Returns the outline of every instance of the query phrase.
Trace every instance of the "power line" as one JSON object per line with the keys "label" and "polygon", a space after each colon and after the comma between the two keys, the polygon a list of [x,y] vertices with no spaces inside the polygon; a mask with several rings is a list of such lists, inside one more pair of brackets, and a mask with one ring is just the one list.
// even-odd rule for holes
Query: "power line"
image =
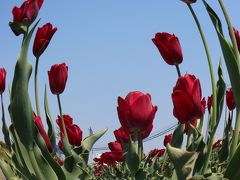
{"label": "power line", "polygon": [[[166,134],[171,131],[175,129],[178,125],[179,124],[175,124],[170,127],[164,130],[157,133],[155,133],[152,135],[144,139],[143,142],[147,142],[159,137],[165,134]],[[92,151],[104,151],[110,149],[107,147],[95,147],[97,148],[92,148]]]}

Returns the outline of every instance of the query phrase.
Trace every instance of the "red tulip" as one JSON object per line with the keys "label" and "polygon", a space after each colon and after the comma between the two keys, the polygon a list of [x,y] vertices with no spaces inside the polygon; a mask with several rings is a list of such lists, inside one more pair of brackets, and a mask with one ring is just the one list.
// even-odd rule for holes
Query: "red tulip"
{"label": "red tulip", "polygon": [[164,33],[158,33],[154,36],[156,37],[152,39],[153,43],[155,44],[159,51],[161,55],[167,64],[172,65],[176,65],[181,63],[183,59],[182,51],[180,43],[178,39],[174,34],[172,35],[166,32],[162,32]]}
{"label": "red tulip", "polygon": [[168,143],[171,143],[173,134],[172,133],[170,134],[165,136],[164,141],[164,146],[166,147]]}
{"label": "red tulip", "polygon": [[220,148],[222,146],[223,142],[222,140],[219,140],[217,141],[212,145],[213,149],[218,148]]}
{"label": "red tulip", "polygon": [[236,105],[235,103],[234,96],[232,89],[231,87],[230,89],[226,91],[226,102],[227,106],[230,111],[234,109],[235,109]]}
{"label": "red tulip", "polygon": [[100,164],[106,164],[110,166],[113,166],[117,163],[115,162],[119,162],[123,161],[123,153],[121,152],[106,152],[102,154],[101,154],[100,158],[95,159],[95,163],[96,161]]}
{"label": "red tulip", "polygon": [[68,68],[65,63],[61,63],[63,64],[56,64],[51,67],[50,71],[48,71],[49,81],[51,92],[54,94],[60,94],[64,91],[66,84],[68,76]]}
{"label": "red tulip", "polygon": [[154,149],[150,151],[148,156],[153,157],[158,156],[156,157],[160,157],[165,153],[165,149]]}
{"label": "red tulip", "polygon": [[52,151],[52,145],[48,136],[46,132],[42,123],[42,121],[40,117],[41,116],[37,116],[34,112],[34,123],[43,139],[44,139],[46,146],[51,153]]}
{"label": "red tulip", "polygon": [[54,29],[51,23],[48,23],[46,24],[40,28],[38,28],[35,38],[33,48],[33,54],[38,58],[44,52],[48,45],[55,32],[57,31],[57,30],[56,26]]}
{"label": "red tulip", "polygon": [[120,128],[115,130],[114,133],[116,139],[119,143],[123,144],[126,143],[124,144],[128,143],[128,141],[129,137],[127,136],[129,136],[127,131],[123,129],[123,127]]}
{"label": "red tulip", "polygon": [[[73,119],[70,115],[64,114],[63,117],[64,122],[65,126],[68,126],[73,124]],[[62,128],[62,123],[61,118],[59,115],[58,118],[56,121],[57,125],[59,126],[61,131],[63,131]]]}
{"label": "red tulip", "polygon": [[77,124],[73,124],[68,126],[67,125],[66,129],[68,137],[69,143],[72,145],[79,146],[81,145],[82,137],[82,131],[79,126],[75,125]]}
{"label": "red tulip", "polygon": [[198,0],[180,0],[188,4],[191,4],[196,2]]}
{"label": "red tulip", "polygon": [[44,0],[25,0],[21,6],[20,8],[19,8],[15,6],[12,11],[13,17],[13,22],[19,23],[23,23],[24,21],[29,25],[34,21],[37,16],[40,9],[42,5],[43,1]]}
{"label": "red tulip", "polygon": [[239,52],[240,52],[240,35],[238,30],[234,28],[233,29],[237,43]]}
{"label": "red tulip", "polygon": [[[70,144],[72,145],[79,146],[81,145],[82,137],[82,131],[80,127],[75,124],[73,124],[73,120],[71,116],[67,115],[63,115],[63,117],[65,125],[68,138]],[[61,119],[58,115],[58,119],[56,121],[60,129],[60,139],[59,144],[60,150],[62,147],[62,140],[63,130],[61,120]]]}
{"label": "red tulip", "polygon": [[116,141],[114,142],[112,142],[108,143],[108,145],[109,149],[113,152],[123,152],[123,149],[120,143]]}
{"label": "red tulip", "polygon": [[151,102],[151,98],[150,94],[145,94],[141,92],[137,91],[133,91],[135,92],[130,92],[125,99],[118,97],[118,108],[117,106],[118,116],[121,124],[123,128],[127,130],[129,132],[140,131],[142,132],[146,130],[153,122],[154,117],[157,110],[157,106],[153,106]]}
{"label": "red tulip", "polygon": [[208,111],[210,114],[212,105],[213,97],[212,95],[208,97],[207,105],[208,109]]}
{"label": "red tulip", "polygon": [[0,68],[0,94],[1,94],[5,91],[6,81],[6,72],[5,68]]}
{"label": "red tulip", "polygon": [[[186,122],[188,123],[185,123],[185,127],[184,131],[187,135],[188,134],[190,126],[190,122]],[[196,118],[192,120],[191,123],[194,127],[196,127],[198,122],[198,118],[197,120]]]}
{"label": "red tulip", "polygon": [[172,99],[174,107],[173,113],[180,123],[185,123],[193,119],[194,118],[199,118],[203,116],[205,109],[205,105],[206,103],[204,99],[202,99],[201,87],[199,79],[198,79],[193,75],[187,74],[183,77],[180,77],[177,82],[175,87],[173,88]]}

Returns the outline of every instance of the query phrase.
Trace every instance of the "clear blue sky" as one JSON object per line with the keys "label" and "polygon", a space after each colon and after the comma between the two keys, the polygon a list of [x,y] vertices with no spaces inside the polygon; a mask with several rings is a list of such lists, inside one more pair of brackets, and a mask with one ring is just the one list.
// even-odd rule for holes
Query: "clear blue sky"
{"label": "clear blue sky", "polygon": [[[47,72],[53,64],[64,62],[69,66],[69,77],[65,91],[61,96],[64,113],[69,114],[74,118],[74,122],[80,126],[84,133],[84,137],[88,135],[88,129],[91,125],[94,132],[109,127],[108,131],[95,147],[106,146],[108,142],[115,140],[112,131],[120,127],[116,109],[118,96],[125,97],[128,92],[136,90],[151,93],[153,104],[159,107],[156,115],[153,132],[158,132],[167,128],[177,122],[172,113],[172,105],[171,94],[177,78],[175,67],[170,66],[165,63],[151,40],[157,32],[165,32],[173,33],[178,36],[182,46],[184,59],[180,66],[182,73],[189,73],[194,74],[201,80],[203,96],[207,97],[211,92],[210,77],[206,58],[200,37],[191,15],[186,5],[179,0],[164,1],[160,0],[143,1],[135,0],[127,0],[115,1],[111,0],[91,1],[59,1],[45,0],[39,15],[42,19],[40,25],[50,22],[58,29],[47,49],[40,59],[39,78],[40,103],[43,105],[44,84],[48,82]],[[19,6],[23,2],[19,0],[1,0],[0,5],[0,51],[1,55],[0,66],[4,66],[7,71],[7,83],[11,84],[15,64],[21,41],[21,37],[15,37],[7,23],[12,20],[11,10],[15,5]],[[200,20],[210,46],[215,72],[217,72],[218,61],[221,55],[220,47],[213,27],[201,1],[199,0],[193,6]],[[233,23],[236,28],[240,29],[239,12],[240,2],[235,0],[230,1],[224,0],[229,11]],[[53,120],[57,117],[58,111],[56,97],[49,92],[49,101]],[[163,146],[162,137],[144,144],[146,151]],[[29,92],[32,98],[32,104],[35,109],[33,82],[32,76]],[[217,1],[213,2],[209,0],[209,2],[219,14],[223,18]],[[4,93],[5,111],[7,108],[9,95]],[[29,58],[33,64],[36,62],[30,50]],[[225,78],[229,86],[225,65],[223,63]],[[217,137],[221,137],[222,133],[218,133]],[[41,105],[42,115],[44,112]],[[224,20],[223,26],[226,27]]]}

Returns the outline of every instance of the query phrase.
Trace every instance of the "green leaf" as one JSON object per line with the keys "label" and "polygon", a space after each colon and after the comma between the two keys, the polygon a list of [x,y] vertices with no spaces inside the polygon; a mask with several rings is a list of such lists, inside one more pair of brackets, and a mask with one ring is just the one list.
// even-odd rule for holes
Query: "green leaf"
{"label": "green leaf", "polygon": [[224,36],[222,30],[221,22],[217,15],[214,11],[207,3],[205,0],[203,0],[205,6],[212,21],[218,36],[225,62],[228,72],[232,88],[233,88],[234,95],[236,104],[239,105],[240,105],[240,93],[239,89],[240,85],[240,65],[236,56],[235,56],[233,48],[231,44]]}
{"label": "green leaf", "polygon": [[214,132],[215,132],[218,126],[219,122],[220,121],[223,108],[225,94],[226,90],[226,86],[225,82],[223,78],[222,66],[221,59],[220,60],[218,69],[218,73],[217,90],[217,119],[216,124],[214,128]]}
{"label": "green leaf", "polygon": [[35,179],[35,173],[33,168],[32,165],[31,161],[29,157],[28,151],[22,143],[13,125],[11,125],[9,129],[12,136],[14,140],[13,148],[14,152],[13,155],[16,154],[16,158],[13,158],[13,161],[15,165],[20,165],[17,167],[21,167],[21,169],[19,169],[22,173],[30,179]]}
{"label": "green leaf", "polygon": [[178,148],[180,148],[182,146],[183,138],[184,134],[185,124],[179,124],[179,125],[175,130],[173,133],[172,141],[171,142],[171,146]]}
{"label": "green leaf", "polygon": [[56,137],[53,123],[49,109],[47,94],[47,91],[46,86],[45,84],[44,99],[44,105],[46,118],[48,127],[48,135],[50,139],[54,152],[55,151],[56,143]]}
{"label": "green leaf", "polygon": [[30,62],[27,58],[28,51],[30,40],[32,36],[33,32],[37,25],[39,21],[38,21],[23,41],[22,47],[20,51],[19,57],[15,67],[14,75],[11,93],[10,106],[10,114],[12,122],[17,133],[22,143],[28,150],[32,150],[33,148],[33,139],[34,141],[33,134],[34,127],[33,120],[33,112],[31,103],[28,91],[29,80],[32,72],[32,66]]}
{"label": "green leaf", "polygon": [[191,177],[193,172],[193,169],[197,158],[199,153],[186,151],[178,148],[172,147],[169,143],[167,146],[167,150],[170,160],[173,162],[178,179],[187,179]]}
{"label": "green leaf", "polygon": [[239,180],[240,178],[240,168],[239,164],[240,160],[240,144],[238,144],[238,146],[231,160],[228,165],[228,166],[224,175],[224,177],[228,178],[232,180]]}

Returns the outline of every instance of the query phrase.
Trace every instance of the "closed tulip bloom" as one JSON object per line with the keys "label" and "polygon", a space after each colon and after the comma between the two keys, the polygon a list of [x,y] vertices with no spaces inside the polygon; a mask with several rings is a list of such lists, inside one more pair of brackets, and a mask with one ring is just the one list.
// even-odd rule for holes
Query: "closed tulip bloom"
{"label": "closed tulip bloom", "polygon": [[156,156],[159,157],[160,157],[165,153],[165,149],[154,149],[150,151],[148,156],[152,157],[152,158]]}
{"label": "closed tulip bloom", "polygon": [[44,139],[46,146],[51,153],[52,151],[52,145],[48,136],[46,132],[42,123],[42,121],[40,117],[41,116],[37,116],[34,112],[34,123],[43,139]]}
{"label": "closed tulip bloom", "polygon": [[208,109],[208,111],[210,114],[212,105],[213,97],[212,95],[208,97],[207,105]]}
{"label": "closed tulip bloom", "polygon": [[108,146],[111,151],[116,152],[122,152],[123,150],[123,149],[120,143],[116,141],[114,142],[112,142],[108,143]]}
{"label": "closed tulip bloom", "polygon": [[36,18],[41,7],[43,2],[43,0],[25,0],[21,6],[20,8],[19,8],[15,6],[12,11],[13,17],[13,22],[22,23],[25,21],[26,23],[30,25],[35,19]]}
{"label": "closed tulip bloom", "polygon": [[33,48],[33,52],[34,56],[38,58],[44,52],[48,45],[55,32],[57,31],[57,29],[56,27],[54,28],[51,23],[48,23],[46,24],[40,28],[38,28],[35,38]]}
{"label": "closed tulip bloom", "polygon": [[166,147],[168,143],[171,143],[173,134],[172,133],[170,134],[165,136],[164,141],[164,146]]}
{"label": "closed tulip bloom", "polygon": [[68,139],[70,144],[75,146],[79,146],[81,145],[82,137],[82,131],[79,126],[75,125],[77,124],[73,124],[66,127],[66,128]]}
{"label": "closed tulip bloom", "polygon": [[68,68],[65,63],[61,63],[63,64],[56,64],[51,67],[50,71],[48,71],[49,81],[51,92],[54,94],[60,94],[64,91],[66,84],[68,76]]}
{"label": "closed tulip bloom", "polygon": [[122,127],[120,128],[115,130],[114,133],[116,140],[120,143],[124,144],[125,142],[125,144],[128,143],[129,137],[128,132]]}
{"label": "closed tulip bloom", "polygon": [[196,2],[198,0],[180,0],[188,4],[191,4]]}
{"label": "closed tulip bloom", "polygon": [[201,87],[199,79],[197,79],[194,75],[186,74],[185,76],[181,77],[177,80],[176,86],[173,88],[172,99],[174,108],[173,111],[174,116],[177,118],[180,123],[185,123],[192,120],[194,118],[200,118],[203,116],[205,109],[205,105],[206,103],[204,99],[202,99]]}
{"label": "closed tulip bloom", "polygon": [[154,117],[157,110],[157,106],[153,106],[151,101],[151,97],[150,94],[145,94],[141,92],[137,91],[133,91],[135,92],[130,92],[124,100],[122,97],[118,97],[118,108],[117,106],[118,116],[121,124],[123,128],[129,132],[136,132],[134,131],[142,132],[146,130],[153,122]]}
{"label": "closed tulip bloom", "polygon": [[232,89],[233,88],[231,88],[227,90],[226,93],[226,102],[227,106],[230,111],[234,109],[235,109],[236,105],[235,103],[234,96]]}
{"label": "closed tulip bloom", "polygon": [[0,94],[1,94],[5,91],[6,81],[6,72],[5,68],[0,68]]}
{"label": "closed tulip bloom", "polygon": [[154,36],[156,37],[152,39],[153,43],[155,44],[159,51],[162,57],[167,64],[172,65],[177,65],[181,63],[183,59],[182,50],[180,43],[178,39],[174,34],[172,35],[166,32],[161,32],[163,33],[158,33]]}
{"label": "closed tulip bloom", "polygon": [[[70,144],[72,145],[79,146],[81,145],[82,137],[82,131],[80,127],[75,124],[73,124],[73,118],[69,115],[64,114],[63,117],[64,122],[68,138]],[[59,115],[58,118],[56,121],[58,126],[59,126],[60,132],[60,136],[59,147],[62,147],[62,140],[63,130],[62,125],[61,118]]]}
{"label": "closed tulip bloom", "polygon": [[234,28],[233,29],[237,43],[239,52],[240,52],[240,35],[238,30]]}

